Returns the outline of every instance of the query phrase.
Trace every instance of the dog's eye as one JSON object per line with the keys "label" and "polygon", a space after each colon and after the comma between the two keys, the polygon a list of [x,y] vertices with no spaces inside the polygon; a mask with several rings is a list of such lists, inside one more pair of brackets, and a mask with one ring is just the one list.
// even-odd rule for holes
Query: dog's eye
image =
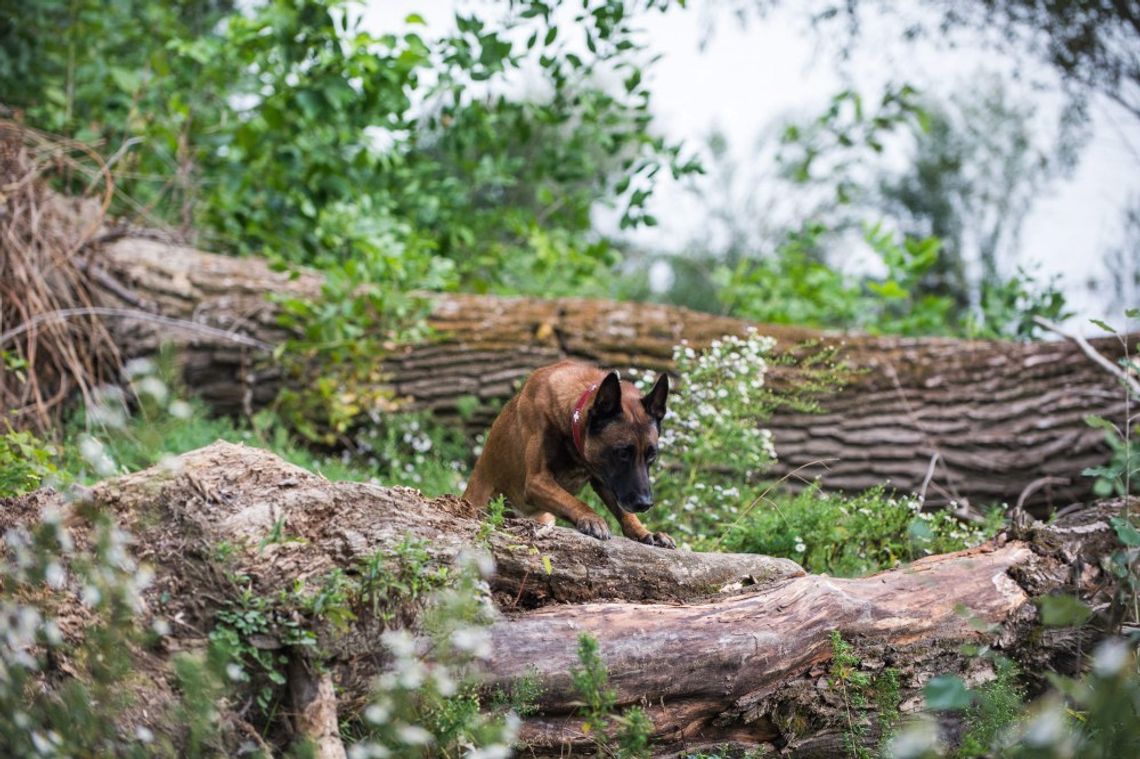
{"label": "dog's eye", "polygon": [[623,446],[615,450],[615,453],[618,459],[624,461],[632,460],[634,453],[634,446]]}
{"label": "dog's eye", "polygon": [[651,463],[656,460],[657,454],[657,449],[651,446],[645,450],[645,458],[647,463]]}

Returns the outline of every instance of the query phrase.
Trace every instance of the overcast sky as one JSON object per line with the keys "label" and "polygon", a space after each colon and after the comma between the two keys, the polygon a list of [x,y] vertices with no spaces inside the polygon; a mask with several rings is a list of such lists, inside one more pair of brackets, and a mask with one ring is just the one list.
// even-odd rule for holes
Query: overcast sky
{"label": "overcast sky", "polygon": [[[783,10],[742,24],[723,2],[712,6],[723,11],[699,10],[691,6],[643,17],[649,46],[663,55],[650,76],[657,129],[696,148],[713,127],[725,133],[739,162],[755,160],[752,150],[760,131],[782,115],[816,115],[828,99],[848,83],[873,98],[887,82],[911,82],[930,94],[946,96],[967,86],[986,70],[1009,74],[1012,62],[966,42],[954,50],[902,45],[890,19],[872,20],[859,40],[855,56],[840,69],[827,41],[808,29],[802,10]],[[1091,136],[1072,179],[1056,182],[1038,199],[1022,230],[1020,264],[1040,263],[1042,274],[1060,273],[1067,297],[1082,317],[1103,316],[1101,300],[1083,286],[1090,276],[1101,274],[1100,254],[1121,235],[1121,207],[1130,194],[1140,193],[1140,121],[1104,101],[1095,100],[1092,109]],[[704,220],[692,212],[692,203],[680,188],[664,184],[653,201],[661,227],[636,233],[634,241],[657,249],[673,249],[699,234]],[[456,1],[372,0],[364,14],[365,27],[374,33],[400,30],[407,13],[418,12],[436,34],[452,26]],[[1041,129],[1050,129],[1061,99],[1031,92],[1023,85],[1023,92],[1039,104]],[[1039,74],[1047,80],[1050,71],[1039,65]]]}

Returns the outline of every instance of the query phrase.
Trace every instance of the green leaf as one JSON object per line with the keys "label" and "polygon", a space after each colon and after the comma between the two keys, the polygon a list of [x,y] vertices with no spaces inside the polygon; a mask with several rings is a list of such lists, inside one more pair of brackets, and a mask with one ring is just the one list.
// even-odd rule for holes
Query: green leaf
{"label": "green leaf", "polygon": [[1096,326],[1097,326],[1111,334],[1117,334],[1117,332],[1112,326],[1105,322],[1101,320],[1097,319],[1090,319],[1089,321]]}
{"label": "green leaf", "polygon": [[426,25],[426,21],[420,14],[416,13],[412,13],[405,17],[405,23],[411,25],[411,24]]}
{"label": "green leaf", "polygon": [[1042,622],[1045,626],[1056,627],[1076,626],[1084,623],[1091,617],[1092,613],[1091,609],[1078,599],[1070,595],[1064,594],[1043,597],[1037,600]]}
{"label": "green leaf", "polygon": [[908,295],[908,291],[901,287],[897,281],[893,280],[889,280],[881,284],[872,282],[867,285],[870,290],[876,293],[885,299],[905,299]]}
{"label": "green leaf", "polygon": [[1125,316],[1128,318],[1140,318],[1140,308],[1130,308],[1125,310]]}
{"label": "green leaf", "polygon": [[927,709],[934,710],[960,710],[969,707],[972,701],[972,696],[961,678],[953,675],[941,675],[931,679],[924,687],[924,695]]}
{"label": "green leaf", "polygon": [[109,71],[110,76],[118,88],[125,93],[132,94],[137,91],[141,85],[143,75],[141,71],[135,71],[120,67],[112,67]]}
{"label": "green leaf", "polygon": [[1131,547],[1140,546],[1140,532],[1129,521],[1122,517],[1114,517],[1109,520],[1115,530],[1120,541],[1125,545]]}

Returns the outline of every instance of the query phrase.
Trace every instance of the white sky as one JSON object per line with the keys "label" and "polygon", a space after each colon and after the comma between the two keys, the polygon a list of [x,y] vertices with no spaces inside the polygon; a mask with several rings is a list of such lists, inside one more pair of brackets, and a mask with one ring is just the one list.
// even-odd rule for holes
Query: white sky
{"label": "white sky", "polygon": [[[803,13],[790,1],[784,9],[743,25],[729,12],[709,10],[706,17],[692,7],[645,15],[643,24],[651,50],[663,54],[650,76],[657,130],[696,149],[714,126],[727,134],[735,157],[748,162],[758,133],[776,118],[789,114],[817,114],[830,97],[845,86],[828,44],[808,29]],[[1083,286],[1089,278],[1101,274],[1100,257],[1103,250],[1120,237],[1120,208],[1130,194],[1140,193],[1140,122],[1102,99],[1092,104],[1092,134],[1071,180],[1054,183],[1036,203],[1022,228],[1020,264],[1040,263],[1043,276],[1058,272],[1070,303],[1081,317],[1104,316],[1101,302]],[[849,83],[869,96],[877,95],[886,82],[909,82],[934,95],[947,95],[966,85],[982,71],[1010,72],[1013,64],[990,51],[964,46],[955,50],[937,49],[931,44],[903,46],[889,20],[872,20],[857,43],[855,56],[842,70]],[[673,250],[700,233],[703,221],[691,212],[692,204],[681,189],[666,184],[659,187],[652,206],[662,225],[633,234],[635,242],[658,249]],[[364,14],[364,26],[373,33],[399,31],[407,14],[415,11],[426,19],[430,33],[441,33],[452,26],[455,0],[371,0]],[[1059,98],[1040,96],[1042,123],[1051,123]],[[712,20],[714,32],[706,37],[702,21]],[[722,3],[709,8],[732,8]]]}

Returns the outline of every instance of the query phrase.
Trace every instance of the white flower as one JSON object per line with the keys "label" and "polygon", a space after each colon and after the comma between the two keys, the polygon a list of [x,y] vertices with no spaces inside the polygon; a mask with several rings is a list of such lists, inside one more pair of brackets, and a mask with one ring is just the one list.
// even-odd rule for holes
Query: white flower
{"label": "white flower", "polygon": [[349,759],[385,759],[390,755],[390,751],[384,746],[374,742],[366,741],[354,744],[347,749],[347,755]]}
{"label": "white flower", "polygon": [[906,726],[888,742],[885,754],[893,759],[908,759],[941,753],[942,745],[937,724],[927,718],[923,718]]}
{"label": "white flower", "polygon": [[176,418],[181,419],[189,419],[192,415],[192,408],[189,403],[180,399],[178,399],[171,402],[168,408],[169,413]]}
{"label": "white flower", "polygon": [[407,745],[427,745],[433,742],[434,738],[431,733],[422,727],[415,725],[400,725],[395,729],[396,734],[400,741]]}
{"label": "white flower", "polygon": [[422,686],[425,680],[427,672],[423,664],[417,659],[402,659],[397,662],[397,679],[400,686],[408,690],[415,690]]}
{"label": "white flower", "polygon": [[489,631],[483,628],[467,626],[456,630],[452,633],[451,642],[457,649],[467,652],[478,658],[487,658],[491,652]]}
{"label": "white flower", "polygon": [[462,567],[474,567],[482,578],[488,579],[494,574],[496,566],[493,556],[487,551],[469,551],[463,550],[457,558],[457,563]]}
{"label": "white flower", "polygon": [[84,435],[79,441],[79,451],[87,463],[101,476],[106,476],[114,473],[114,464],[106,452],[102,443],[92,436]]}
{"label": "white flower", "polygon": [[511,756],[511,750],[509,746],[504,744],[492,744],[482,748],[471,748],[465,755],[466,759],[506,759]]}
{"label": "white flower", "polygon": [[101,593],[98,588],[92,585],[85,585],[81,593],[81,599],[84,604],[89,607],[93,607],[99,602],[102,597]]}
{"label": "white flower", "polygon": [[136,358],[127,362],[123,369],[123,374],[128,378],[152,374],[155,370],[154,364],[150,359],[144,358]]}
{"label": "white flower", "polygon": [[508,744],[513,744],[517,736],[522,723],[521,718],[512,710],[507,713],[504,722],[504,734],[503,739]]}
{"label": "white flower", "polygon": [[390,630],[384,632],[381,636],[382,643],[397,657],[410,657],[414,652],[414,640],[410,634],[405,630]]}
{"label": "white flower", "polygon": [[445,698],[453,696],[457,692],[458,687],[447,668],[442,666],[437,666],[431,673],[437,692]]}
{"label": "white flower", "polygon": [[49,645],[56,646],[63,644],[63,637],[57,623],[53,620],[47,620],[42,627],[43,634]]}
{"label": "white flower", "polygon": [[168,395],[168,388],[161,380],[153,376],[147,376],[138,382],[136,386],[138,393],[148,395],[159,403],[164,403]]}
{"label": "white flower", "polygon": [[1065,711],[1061,704],[1055,701],[1050,701],[1036,713],[1026,724],[1024,728],[1024,737],[1026,745],[1034,747],[1048,747],[1053,748],[1063,741],[1067,729]]}
{"label": "white flower", "polygon": [[389,705],[386,703],[375,703],[368,706],[363,713],[366,720],[376,725],[384,724],[390,716],[391,712]]}
{"label": "white flower", "polygon": [[1093,669],[1098,676],[1105,678],[1116,676],[1128,663],[1129,647],[1123,640],[1111,639],[1101,642],[1094,652]]}
{"label": "white flower", "polygon": [[45,568],[45,581],[50,588],[57,589],[62,588],[66,580],[66,573],[63,567],[57,562],[53,561]]}

